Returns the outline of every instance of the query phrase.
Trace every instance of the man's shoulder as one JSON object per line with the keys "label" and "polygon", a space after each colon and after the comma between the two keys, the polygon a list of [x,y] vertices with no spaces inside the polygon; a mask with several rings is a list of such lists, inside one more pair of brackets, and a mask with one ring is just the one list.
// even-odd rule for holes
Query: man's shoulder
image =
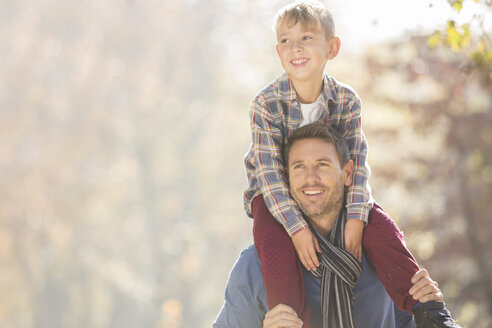
{"label": "man's shoulder", "polygon": [[229,275],[229,279],[226,286],[225,297],[225,301],[223,306],[213,325],[214,328],[226,328],[261,327],[263,319],[267,310],[267,305],[263,281],[261,274],[260,261],[256,250],[254,246],[250,246],[241,252]]}
{"label": "man's shoulder", "polygon": [[254,245],[250,245],[249,247],[245,249],[241,252],[239,257],[233,267],[230,273],[229,282],[237,284],[243,284],[245,283],[250,284],[258,281],[258,277],[261,277],[261,263],[256,249]]}
{"label": "man's shoulder", "polygon": [[228,295],[231,299],[235,298],[236,300],[241,299],[245,300],[247,304],[254,303],[254,307],[266,312],[266,303],[267,305],[264,283],[261,271],[261,263],[256,249],[254,245],[252,245],[242,251],[239,257],[233,267],[230,273],[227,285]]}

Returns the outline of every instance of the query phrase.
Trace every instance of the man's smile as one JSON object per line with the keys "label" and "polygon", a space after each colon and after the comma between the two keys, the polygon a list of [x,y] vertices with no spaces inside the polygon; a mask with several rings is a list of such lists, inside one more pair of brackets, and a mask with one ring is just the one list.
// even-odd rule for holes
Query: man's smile
{"label": "man's smile", "polygon": [[300,188],[300,190],[303,194],[309,198],[315,198],[315,197],[323,195],[327,189],[326,186],[324,186],[318,183],[315,184],[305,185]]}
{"label": "man's smile", "polygon": [[307,195],[316,195],[321,194],[325,191],[323,190],[304,190],[303,193]]}

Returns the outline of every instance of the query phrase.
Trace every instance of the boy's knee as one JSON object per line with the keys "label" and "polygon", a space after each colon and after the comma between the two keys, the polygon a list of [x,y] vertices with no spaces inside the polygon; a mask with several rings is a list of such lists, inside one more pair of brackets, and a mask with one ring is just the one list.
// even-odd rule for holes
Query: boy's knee
{"label": "boy's knee", "polygon": [[376,205],[372,209],[369,214],[368,223],[364,229],[363,242],[387,242],[393,240],[403,240],[403,234],[400,230],[396,224],[391,218],[383,209]]}

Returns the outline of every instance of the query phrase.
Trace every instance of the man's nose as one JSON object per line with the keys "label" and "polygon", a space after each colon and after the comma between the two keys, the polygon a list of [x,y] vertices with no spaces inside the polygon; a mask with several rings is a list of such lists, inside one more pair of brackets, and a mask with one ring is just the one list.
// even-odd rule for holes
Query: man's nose
{"label": "man's nose", "polygon": [[306,178],[307,182],[319,181],[320,179],[319,173],[317,169],[315,167],[311,167],[306,170]]}

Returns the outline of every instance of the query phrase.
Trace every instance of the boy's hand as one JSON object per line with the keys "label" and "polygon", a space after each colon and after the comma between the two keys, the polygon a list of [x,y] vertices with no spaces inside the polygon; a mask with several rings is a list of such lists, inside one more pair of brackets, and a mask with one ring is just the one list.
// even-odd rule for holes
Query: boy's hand
{"label": "boy's hand", "polygon": [[292,240],[297,253],[302,264],[309,270],[316,270],[319,265],[318,258],[315,251],[321,253],[321,249],[317,240],[309,228],[305,228],[305,229],[298,232],[292,236]]}
{"label": "boy's hand", "polygon": [[356,219],[350,219],[346,222],[344,234],[345,244],[345,249],[355,255],[360,263],[362,259],[362,237],[364,226],[364,222],[360,220]]}
{"label": "boy's hand", "polygon": [[415,299],[423,303],[430,301],[443,301],[443,295],[438,287],[437,282],[433,281],[430,277],[426,269],[421,269],[412,277],[411,281],[413,284],[408,293]]}

